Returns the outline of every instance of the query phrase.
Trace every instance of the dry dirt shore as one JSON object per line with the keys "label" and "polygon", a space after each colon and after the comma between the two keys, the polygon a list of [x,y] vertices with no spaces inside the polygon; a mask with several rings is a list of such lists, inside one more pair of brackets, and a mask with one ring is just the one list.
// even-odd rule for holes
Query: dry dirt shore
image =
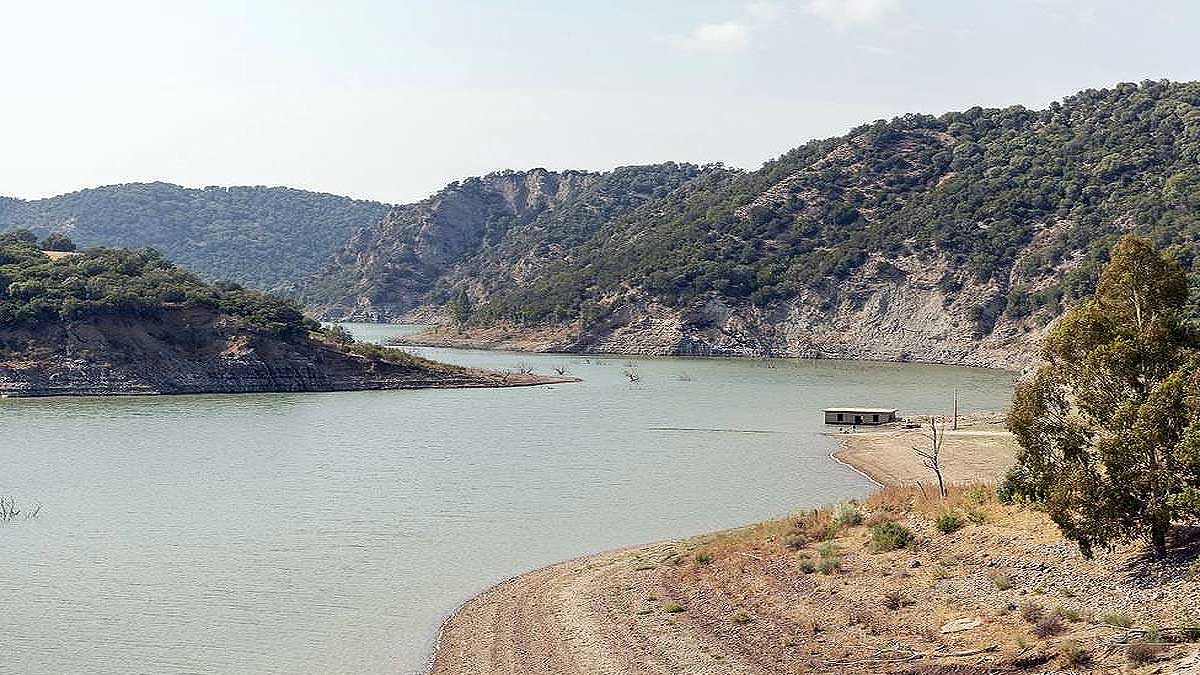
{"label": "dry dirt shore", "polygon": [[[959,675],[1007,672],[1079,672],[1200,673],[1200,648],[1187,640],[1200,636],[1200,582],[1188,572],[1200,548],[1200,534],[1176,536],[1169,560],[1151,561],[1135,546],[1085,561],[1040,512],[998,504],[988,489],[956,486],[946,504],[937,499],[924,476],[907,463],[918,432],[892,430],[849,435],[841,457],[891,484],[853,509],[819,510],[712,535],[599,554],[553,565],[506,582],[469,601],[445,623],[430,669],[436,675],[645,674],[917,673]],[[1009,451],[993,420],[975,419],[944,450],[955,462],[952,476],[999,475]],[[916,537],[912,546],[880,553],[871,543],[871,525],[890,520],[909,528]],[[937,516],[949,510],[962,517],[963,527],[946,535],[934,525]],[[835,526],[835,513],[861,513],[862,523]],[[927,487],[899,487],[916,478]]]}
{"label": "dry dirt shore", "polygon": [[[923,425],[919,428],[907,428],[899,424],[876,427],[862,427],[851,433],[847,427],[828,434],[841,442],[842,447],[833,454],[834,458],[856,468],[881,485],[888,486],[936,485],[933,475],[922,463],[914,448],[929,449],[930,441],[925,417],[912,420]],[[997,482],[1012,464],[1016,446],[1011,433],[1005,429],[1005,417],[1002,413],[986,412],[960,416],[957,430],[947,426],[941,452],[941,461],[946,480],[952,483]]]}

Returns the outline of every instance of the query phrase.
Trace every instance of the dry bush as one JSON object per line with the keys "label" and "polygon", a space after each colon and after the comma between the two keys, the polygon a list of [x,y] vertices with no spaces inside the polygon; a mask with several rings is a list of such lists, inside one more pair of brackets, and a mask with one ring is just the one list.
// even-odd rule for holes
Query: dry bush
{"label": "dry bush", "polygon": [[1138,665],[1143,665],[1156,660],[1161,656],[1163,649],[1161,645],[1143,641],[1137,641],[1129,644],[1126,649],[1126,655],[1127,659],[1131,664]]}
{"label": "dry bush", "polygon": [[1035,603],[1027,602],[1022,605],[1020,609],[1020,614],[1025,621],[1031,624],[1036,624],[1045,614],[1043,607]]}
{"label": "dry bush", "polygon": [[908,604],[911,604],[901,592],[892,590],[886,593],[883,597],[882,605],[893,612]]}
{"label": "dry bush", "polygon": [[1133,618],[1130,614],[1123,612],[1117,612],[1115,613],[1106,614],[1101,617],[1101,623],[1113,626],[1127,628],[1132,626],[1134,622]]}
{"label": "dry bush", "polygon": [[1092,655],[1082,644],[1074,640],[1066,640],[1059,648],[1060,653],[1068,664],[1074,667],[1079,667],[1089,665],[1092,661]]}
{"label": "dry bush", "polygon": [[988,576],[989,578],[997,590],[1003,591],[1011,589],[1013,586],[1013,582],[1010,575],[994,572]]}
{"label": "dry bush", "polygon": [[1064,625],[1061,617],[1056,613],[1047,613],[1040,617],[1034,626],[1033,631],[1038,637],[1048,637],[1059,634],[1065,629]]}

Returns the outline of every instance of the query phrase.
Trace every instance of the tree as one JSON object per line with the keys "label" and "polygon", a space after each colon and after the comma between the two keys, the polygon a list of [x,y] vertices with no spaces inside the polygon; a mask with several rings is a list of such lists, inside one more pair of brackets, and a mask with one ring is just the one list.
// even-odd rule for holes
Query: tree
{"label": "tree", "polygon": [[48,251],[71,252],[76,251],[76,245],[64,234],[55,232],[48,235],[40,244],[40,249]]}
{"label": "tree", "polygon": [[341,346],[353,345],[356,341],[352,333],[341,324],[332,323],[323,327],[321,331],[329,341]]}
{"label": "tree", "polygon": [[1166,554],[1166,536],[1173,523],[1200,518],[1200,386],[1195,333],[1180,315],[1187,299],[1187,283],[1182,269],[1142,239],[1127,235],[1115,245],[1092,298],[1084,300],[1063,317],[1047,337],[1043,364],[1033,377],[1018,385],[1007,423],[1021,445],[1016,462],[1000,491],[1044,503],[1056,525],[1090,557],[1095,546],[1108,546],[1140,536],[1148,537],[1157,555]]}
{"label": "tree", "polygon": [[472,310],[472,306],[470,298],[465,288],[460,288],[456,294],[447,305],[447,311],[460,331],[471,318]]}
{"label": "tree", "polygon": [[940,454],[944,440],[945,428],[945,423],[939,428],[938,418],[930,416],[930,433],[928,437],[931,443],[930,449],[926,450],[913,446],[914,452],[921,458],[923,466],[933,472],[937,480],[940,497],[944,499],[947,495],[940,458]]}

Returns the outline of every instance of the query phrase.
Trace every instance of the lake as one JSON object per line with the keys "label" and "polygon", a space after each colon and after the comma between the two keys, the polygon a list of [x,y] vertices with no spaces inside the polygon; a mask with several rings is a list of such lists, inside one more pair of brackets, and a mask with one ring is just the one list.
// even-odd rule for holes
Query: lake
{"label": "lake", "polygon": [[[1012,375],[999,371],[907,364],[785,360],[768,361],[525,354],[414,348],[420,355],[466,365],[550,373],[562,366],[581,383],[501,390],[454,390],[114,398],[11,399],[0,401],[0,494],[43,505],[38,518],[0,526],[4,562],[0,569],[0,673],[41,674],[402,674],[422,671],[440,621],[468,597],[514,574],[580,554],[725,528],[867,493],[872,485],[859,474],[829,459],[834,441],[822,435],[821,408],[833,405],[887,405],[908,413],[948,411],[956,387],[963,411],[1004,408],[1011,397]],[[382,340],[406,327],[346,324],[361,339]]]}

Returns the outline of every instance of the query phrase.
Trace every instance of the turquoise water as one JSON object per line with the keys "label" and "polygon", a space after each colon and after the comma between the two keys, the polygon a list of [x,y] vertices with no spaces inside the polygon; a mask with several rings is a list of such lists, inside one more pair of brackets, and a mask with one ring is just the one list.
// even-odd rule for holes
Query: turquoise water
{"label": "turquoise water", "polygon": [[[514,389],[22,400],[0,400],[0,494],[44,505],[37,519],[0,526],[5,562],[0,568],[0,673],[103,673],[370,674],[420,672],[441,619],[471,595],[511,575],[578,554],[728,527],[869,491],[866,479],[827,458],[833,443],[822,435],[820,408],[832,405],[889,405],[910,413],[946,410],[956,386],[965,410],[1003,408],[1011,395],[1012,377],[1004,372],[908,364],[603,357],[412,349],[425,356],[475,366],[514,369],[523,364],[542,374],[562,366],[583,383]],[[361,338],[382,339],[404,327],[348,325]],[[641,380],[632,384],[623,373],[635,367]]]}

